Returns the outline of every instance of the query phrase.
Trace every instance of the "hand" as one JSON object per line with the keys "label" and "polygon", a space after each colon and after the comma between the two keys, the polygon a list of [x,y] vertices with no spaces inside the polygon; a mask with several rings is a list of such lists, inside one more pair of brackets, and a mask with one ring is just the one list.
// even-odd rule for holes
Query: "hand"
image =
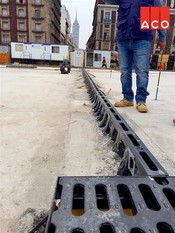
{"label": "hand", "polygon": [[164,42],[158,41],[156,48],[156,49],[160,47],[160,52],[163,51],[164,47],[165,49],[166,43],[167,42]]}

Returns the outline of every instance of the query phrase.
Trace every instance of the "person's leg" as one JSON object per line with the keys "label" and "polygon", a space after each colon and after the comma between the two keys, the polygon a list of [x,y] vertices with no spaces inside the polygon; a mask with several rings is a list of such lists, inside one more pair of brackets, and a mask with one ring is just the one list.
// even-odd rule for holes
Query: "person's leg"
{"label": "person's leg", "polygon": [[124,99],[128,101],[133,101],[134,95],[132,89],[132,68],[133,58],[133,54],[130,48],[131,44],[131,41],[130,40],[124,41],[118,43],[118,54],[121,73],[121,74],[122,94],[124,95]]}
{"label": "person's leg", "polygon": [[145,40],[134,40],[133,43],[133,51],[134,55],[133,56],[136,74],[137,86],[136,99],[136,103],[145,103],[146,101],[146,99],[149,94],[149,93],[147,90],[149,78],[149,66],[150,48],[150,42]]}

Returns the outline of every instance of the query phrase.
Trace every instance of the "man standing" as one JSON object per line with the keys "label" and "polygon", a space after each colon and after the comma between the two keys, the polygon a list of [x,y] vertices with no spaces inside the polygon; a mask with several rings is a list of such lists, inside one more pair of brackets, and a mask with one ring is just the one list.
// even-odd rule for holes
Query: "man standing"
{"label": "man standing", "polygon": [[[124,96],[123,100],[114,104],[115,107],[124,107],[133,106],[134,94],[132,90],[132,68],[134,63],[136,75],[137,89],[135,98],[136,100],[136,107],[139,112],[145,112],[149,111],[146,105],[146,99],[149,94],[147,90],[149,77],[149,65],[150,47],[153,36],[151,30],[140,30],[140,7],[145,7],[162,6],[161,0],[116,0],[119,5],[118,14],[118,23],[117,25],[118,31],[116,40],[118,41],[118,52],[121,74],[122,93]],[[159,40],[157,44],[157,48],[160,47],[160,51],[162,51],[166,44],[166,30],[158,30],[159,36]]]}

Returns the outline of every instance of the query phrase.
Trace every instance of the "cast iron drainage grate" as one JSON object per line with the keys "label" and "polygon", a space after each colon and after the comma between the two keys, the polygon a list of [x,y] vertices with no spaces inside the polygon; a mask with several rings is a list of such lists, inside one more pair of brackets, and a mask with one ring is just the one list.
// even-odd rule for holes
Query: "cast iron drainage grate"
{"label": "cast iron drainage grate", "polygon": [[99,121],[99,127],[103,128],[103,132],[109,135],[114,143],[113,147],[113,151],[117,153],[122,159],[117,175],[124,176],[138,176],[142,175],[161,176],[168,176],[168,174],[164,168],[160,164],[144,144],[127,123],[117,111],[113,105],[109,102],[104,93],[100,90],[87,73],[83,68],[82,70],[85,84],[86,84],[89,97],[93,105],[94,116],[97,117],[97,121]]}
{"label": "cast iron drainage grate", "polygon": [[151,177],[119,177],[64,177],[58,178],[53,201],[47,225],[46,233],[107,233],[175,233],[175,177],[165,177],[166,183],[157,182],[157,178]]}

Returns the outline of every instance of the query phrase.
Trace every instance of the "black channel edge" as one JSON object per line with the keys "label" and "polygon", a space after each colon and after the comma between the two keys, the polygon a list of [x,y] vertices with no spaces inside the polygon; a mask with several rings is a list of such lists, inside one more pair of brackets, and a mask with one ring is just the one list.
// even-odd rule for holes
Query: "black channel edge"
{"label": "black channel edge", "polygon": [[167,172],[160,164],[132,129],[118,112],[115,107],[111,104],[104,94],[97,86],[92,79],[84,69],[82,69],[82,72],[89,96],[90,100],[93,104],[93,109],[95,117],[97,117],[97,121],[99,121],[99,127],[103,128],[103,133],[107,133],[111,138],[114,142],[112,150],[118,154],[122,160],[118,171],[117,175],[124,176],[139,176],[143,175],[156,176],[168,176]]}
{"label": "black channel edge", "polygon": [[175,177],[151,177],[147,176],[137,177],[132,176],[124,177],[117,176],[113,177],[64,177],[58,178],[53,201],[45,233],[175,233]]}

